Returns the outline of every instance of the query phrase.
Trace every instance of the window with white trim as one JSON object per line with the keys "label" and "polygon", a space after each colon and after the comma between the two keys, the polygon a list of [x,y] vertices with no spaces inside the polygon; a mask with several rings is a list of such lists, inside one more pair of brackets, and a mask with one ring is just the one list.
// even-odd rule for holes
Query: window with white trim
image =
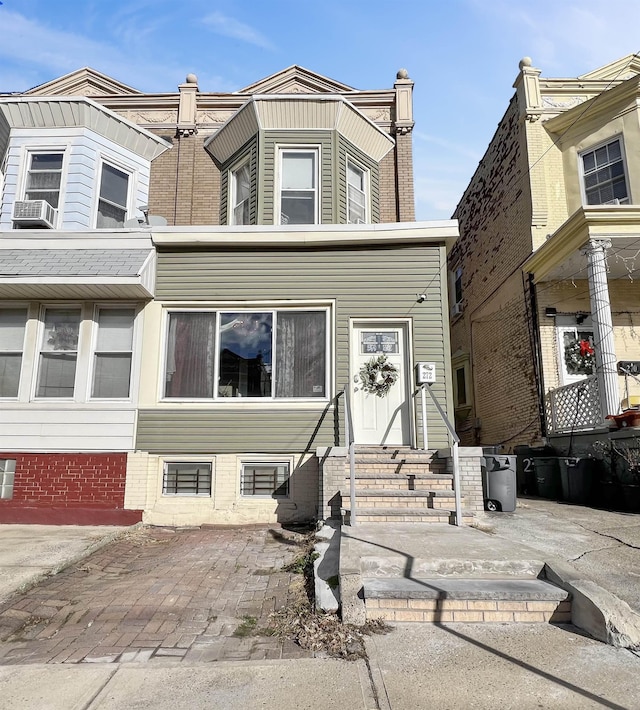
{"label": "window with white trim", "polygon": [[250,164],[248,160],[230,171],[230,200],[231,210],[229,223],[233,225],[248,225],[250,222],[250,216],[249,212],[250,204],[250,191],[251,185]]}
{"label": "window with white trim", "polygon": [[16,461],[15,459],[0,459],[0,499],[13,499],[13,492],[15,475]]}
{"label": "window with white trim", "polygon": [[349,159],[347,162],[347,222],[351,224],[363,223],[367,223],[368,183],[368,173],[358,165]]}
{"label": "window with white trim", "polygon": [[456,316],[463,312],[463,270],[461,266],[459,266],[450,274],[451,294],[451,316]]}
{"label": "window with white trim", "polygon": [[81,312],[81,308],[62,308],[52,307],[45,309],[43,326],[41,334],[36,393],[36,397],[53,398],[69,398],[74,397]]}
{"label": "window with white trim", "polygon": [[193,496],[210,497],[212,489],[212,462],[182,461],[165,461],[163,475],[163,496]]}
{"label": "window with white trim", "polygon": [[25,200],[44,200],[56,209],[59,205],[59,201],[64,154],[60,152],[31,152],[29,156],[29,167],[27,172],[25,190]]}
{"label": "window with white trim", "polygon": [[629,199],[625,166],[622,147],[622,139],[617,139],[581,154],[582,173],[586,205],[618,204],[629,204]]}
{"label": "window with white trim", "polygon": [[317,224],[319,204],[318,185],[318,174],[319,152],[317,148],[312,149],[292,148],[281,148],[279,152],[279,216],[281,224]]}
{"label": "window with white trim", "polygon": [[135,315],[135,308],[105,308],[97,308],[97,335],[93,358],[93,372],[91,394],[91,398],[129,398],[130,389],[133,343],[133,330]]}
{"label": "window with white trim", "polygon": [[241,470],[241,497],[287,498],[289,494],[290,468],[289,462],[243,462]]}
{"label": "window with white trim", "polygon": [[14,398],[18,396],[22,364],[27,314],[27,307],[1,307],[0,312],[0,397],[9,398]]}
{"label": "window with white trim", "polygon": [[127,218],[128,207],[129,181],[130,175],[110,164],[102,162],[96,228],[118,228],[123,226]]}
{"label": "window with white trim", "polygon": [[164,397],[190,399],[263,398],[326,398],[328,375],[327,327],[328,309],[301,309],[275,309],[219,311],[194,310],[168,312],[168,320],[164,380]]}
{"label": "window with white trim", "polygon": [[596,373],[595,360],[595,347],[590,317],[582,319],[582,323],[565,324],[557,323],[558,364],[561,383],[563,385],[578,381]]}

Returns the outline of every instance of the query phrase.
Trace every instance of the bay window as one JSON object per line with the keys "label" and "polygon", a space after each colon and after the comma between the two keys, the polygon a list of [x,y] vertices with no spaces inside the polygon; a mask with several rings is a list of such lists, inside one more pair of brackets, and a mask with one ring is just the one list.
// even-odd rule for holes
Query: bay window
{"label": "bay window", "polygon": [[581,154],[585,197],[587,205],[620,204],[629,204],[629,199],[621,139],[620,138]]}
{"label": "bay window", "polygon": [[231,171],[231,197],[230,201],[231,205],[231,215],[230,224],[235,225],[248,225],[250,222],[249,207],[250,193],[250,166],[248,160]]}
{"label": "bay window", "polygon": [[318,224],[318,149],[280,149],[280,224]]}
{"label": "bay window", "polygon": [[57,208],[59,204],[59,200],[63,162],[63,153],[57,152],[39,152],[30,154],[30,163],[26,181],[25,200],[46,200],[52,207]]}
{"label": "bay window", "polygon": [[364,223],[367,221],[367,176],[366,172],[352,161],[347,161],[347,222],[351,224]]}
{"label": "bay window", "polygon": [[102,163],[96,228],[115,228],[122,227],[127,218],[129,186],[129,174],[107,163]]}
{"label": "bay window", "polygon": [[251,398],[323,398],[327,396],[327,310],[284,309],[280,310],[265,309],[258,311],[173,311],[169,313],[166,350],[164,398],[196,399]]}

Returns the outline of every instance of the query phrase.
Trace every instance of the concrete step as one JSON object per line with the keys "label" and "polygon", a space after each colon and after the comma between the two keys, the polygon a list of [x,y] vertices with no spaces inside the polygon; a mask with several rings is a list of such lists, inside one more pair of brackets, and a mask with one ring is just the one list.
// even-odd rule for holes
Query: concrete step
{"label": "concrete step", "polygon": [[482,622],[506,623],[510,622],[529,623],[571,623],[571,598],[566,591],[542,579],[521,578],[493,579],[451,577],[395,578],[363,577],[364,601],[367,619],[383,619],[387,621],[432,623],[445,622],[477,623]]}
{"label": "concrete step", "polygon": [[[395,488],[400,487],[409,489],[416,488],[429,488],[438,489],[451,488],[453,484],[453,478],[452,474],[440,473],[428,473],[422,472],[414,474],[410,473],[401,473],[366,470],[356,470],[355,475],[356,483],[361,482],[369,487],[376,487],[383,486]],[[345,480],[349,480],[348,476]]]}
{"label": "concrete step", "polygon": [[358,507],[371,508],[397,508],[424,507],[434,509],[455,509],[455,499],[454,492],[450,490],[431,491],[424,489],[415,490],[395,489],[375,489],[356,489],[356,503]]}
{"label": "concrete step", "polygon": [[[357,523],[444,523],[451,524],[455,522],[455,512],[446,508],[430,508],[423,505],[415,506],[403,507],[395,506],[381,507],[357,506]],[[473,523],[473,513],[466,513],[463,509],[463,523],[468,524]],[[350,524],[349,506],[343,508],[343,522],[348,525]]]}

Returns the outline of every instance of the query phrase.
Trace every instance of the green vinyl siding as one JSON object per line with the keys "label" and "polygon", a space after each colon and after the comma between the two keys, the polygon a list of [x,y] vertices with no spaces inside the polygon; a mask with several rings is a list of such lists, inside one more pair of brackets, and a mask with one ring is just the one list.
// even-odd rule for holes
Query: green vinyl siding
{"label": "green vinyl siding", "polygon": [[[179,303],[215,308],[221,302],[250,306],[253,301],[294,304],[309,301],[333,306],[334,328],[332,335],[333,396],[346,385],[349,377],[349,319],[410,319],[414,363],[422,360],[436,363],[438,381],[431,387],[443,406],[452,413],[449,391],[448,321],[446,317],[446,275],[444,247],[433,246],[396,245],[361,248],[299,248],[176,250],[158,252],[156,299],[179,307]],[[241,408],[222,402],[197,410],[186,405],[171,407],[165,402],[153,409],[142,409],[139,413],[137,448],[151,451],[305,451],[311,440],[311,447],[343,444],[342,403],[339,399],[339,422],[318,403],[317,407],[303,408],[276,401]],[[449,445],[445,425],[430,404],[428,424],[431,448]],[[425,293],[427,297],[423,303],[416,303],[416,293]]]}
{"label": "green vinyl siding", "polygon": [[257,173],[258,137],[256,135],[221,168],[221,190],[220,213],[220,224],[225,225],[229,224],[229,183],[230,171],[237,166],[245,159],[249,156],[250,176],[251,185],[250,192],[250,209],[249,224],[257,224],[257,181],[256,177]]}
{"label": "green vinyl siding", "polygon": [[371,223],[379,223],[379,171],[378,164],[344,137],[338,134],[336,169],[337,175],[335,182],[338,187],[336,196],[337,204],[338,223],[347,224],[347,160],[351,159],[362,168],[368,171],[369,177],[369,201],[370,213],[367,221]]}

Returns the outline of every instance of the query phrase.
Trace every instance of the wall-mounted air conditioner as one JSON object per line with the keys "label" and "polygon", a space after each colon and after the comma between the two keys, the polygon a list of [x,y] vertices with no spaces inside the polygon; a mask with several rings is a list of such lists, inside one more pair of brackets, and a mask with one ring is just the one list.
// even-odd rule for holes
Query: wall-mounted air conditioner
{"label": "wall-mounted air conditioner", "polygon": [[457,302],[452,306],[451,311],[451,315],[454,316],[461,314],[463,311],[463,306],[461,302]]}
{"label": "wall-mounted air conditioner", "polygon": [[56,225],[57,215],[57,210],[50,205],[46,200],[24,200],[22,201],[15,201],[13,209],[13,222],[21,226],[42,227],[50,229],[54,229]]}

